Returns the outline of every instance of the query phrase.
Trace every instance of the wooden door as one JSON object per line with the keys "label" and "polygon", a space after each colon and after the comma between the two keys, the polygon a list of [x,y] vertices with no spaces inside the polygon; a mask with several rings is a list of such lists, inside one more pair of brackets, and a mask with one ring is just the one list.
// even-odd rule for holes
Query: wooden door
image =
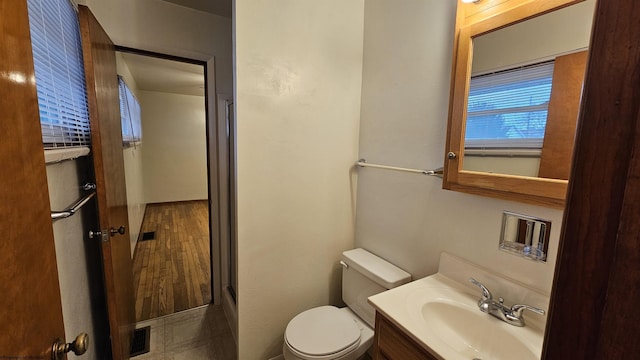
{"label": "wooden door", "polygon": [[640,201],[640,3],[636,0],[599,0],[597,2],[578,130],[574,153],[574,162],[571,175],[545,337],[543,359],[636,359],[640,351]]}
{"label": "wooden door", "polygon": [[63,319],[52,225],[36,90],[32,54],[26,1],[0,0],[0,88],[0,162],[2,169],[0,176],[0,296],[0,359],[50,359],[50,352],[54,339],[64,339]]}
{"label": "wooden door", "polygon": [[114,44],[86,6],[79,6],[79,14],[91,128],[93,157],[100,229],[103,233],[100,237],[102,253],[112,352],[114,359],[129,359],[130,345],[135,321],[132,263],[130,249],[126,191],[119,105],[117,75]]}

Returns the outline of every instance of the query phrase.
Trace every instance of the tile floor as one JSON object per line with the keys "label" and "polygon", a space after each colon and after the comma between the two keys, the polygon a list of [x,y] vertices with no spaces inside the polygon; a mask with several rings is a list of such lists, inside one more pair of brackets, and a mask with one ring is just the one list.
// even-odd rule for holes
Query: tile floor
{"label": "tile floor", "polygon": [[236,360],[236,345],[232,335],[221,305],[208,305],[137,323],[136,328],[151,326],[150,343],[150,352],[130,358],[133,360]]}

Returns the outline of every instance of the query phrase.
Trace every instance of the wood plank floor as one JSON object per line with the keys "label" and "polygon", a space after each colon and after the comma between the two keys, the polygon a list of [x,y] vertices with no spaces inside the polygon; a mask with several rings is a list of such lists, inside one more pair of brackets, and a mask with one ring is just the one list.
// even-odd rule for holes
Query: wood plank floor
{"label": "wood plank floor", "polygon": [[134,285],[136,296],[136,321],[142,321],[211,303],[209,225],[208,201],[202,200],[147,205],[144,219],[142,224],[141,233],[155,231],[155,240],[138,241],[133,261]]}

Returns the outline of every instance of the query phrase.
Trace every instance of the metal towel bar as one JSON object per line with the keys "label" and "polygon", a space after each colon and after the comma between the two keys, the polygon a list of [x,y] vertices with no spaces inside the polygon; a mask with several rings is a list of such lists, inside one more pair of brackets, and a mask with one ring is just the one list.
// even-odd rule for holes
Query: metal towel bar
{"label": "metal towel bar", "polygon": [[443,172],[444,168],[442,167],[436,169],[430,170],[426,170],[406,168],[392,166],[382,165],[367,163],[366,159],[361,159],[356,162],[356,166],[365,167],[369,167],[383,169],[416,173],[431,176],[436,176],[442,178],[443,176]]}
{"label": "metal towel bar", "polygon": [[51,211],[51,220],[55,220],[67,218],[73,215],[84,205],[93,197],[97,194],[93,191],[72,205],[68,209],[61,211]]}

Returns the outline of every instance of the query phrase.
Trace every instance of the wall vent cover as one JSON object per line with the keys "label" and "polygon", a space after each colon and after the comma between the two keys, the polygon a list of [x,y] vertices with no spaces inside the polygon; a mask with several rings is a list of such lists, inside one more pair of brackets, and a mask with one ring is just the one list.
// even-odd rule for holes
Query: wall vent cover
{"label": "wall vent cover", "polygon": [[143,233],[141,241],[144,241],[155,240],[155,231],[151,231],[153,232],[145,232]]}
{"label": "wall vent cover", "polygon": [[132,340],[131,345],[130,357],[132,357],[150,352],[149,344],[150,346],[150,326],[147,326],[142,328],[134,330],[134,335]]}

